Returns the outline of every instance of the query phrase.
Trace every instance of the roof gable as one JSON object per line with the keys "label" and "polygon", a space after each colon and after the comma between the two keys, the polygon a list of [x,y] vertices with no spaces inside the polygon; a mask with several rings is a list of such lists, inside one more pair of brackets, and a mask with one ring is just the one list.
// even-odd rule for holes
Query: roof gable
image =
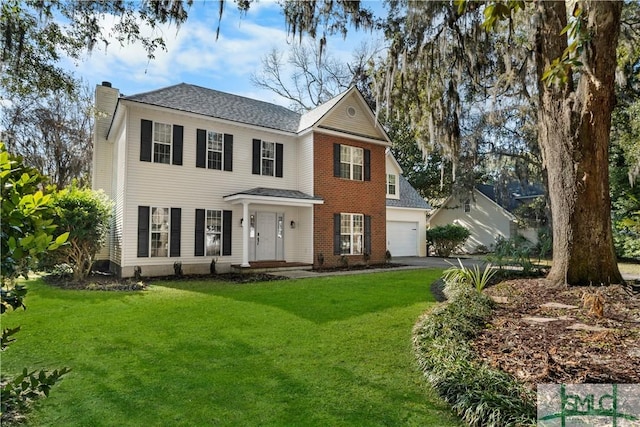
{"label": "roof gable", "polygon": [[351,88],[318,107],[303,115],[300,123],[299,132],[303,131],[310,128],[314,128],[340,132],[369,139],[377,140],[385,144],[390,145],[390,141],[385,131],[379,123],[370,108],[357,88],[353,85]]}

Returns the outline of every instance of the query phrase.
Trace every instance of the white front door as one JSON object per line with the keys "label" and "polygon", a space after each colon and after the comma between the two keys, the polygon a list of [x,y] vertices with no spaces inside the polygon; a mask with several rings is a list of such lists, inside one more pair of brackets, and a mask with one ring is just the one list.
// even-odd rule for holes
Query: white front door
{"label": "white front door", "polygon": [[256,260],[276,260],[276,245],[277,241],[276,232],[276,221],[277,217],[276,213],[270,212],[256,212],[256,234],[255,238],[256,252]]}

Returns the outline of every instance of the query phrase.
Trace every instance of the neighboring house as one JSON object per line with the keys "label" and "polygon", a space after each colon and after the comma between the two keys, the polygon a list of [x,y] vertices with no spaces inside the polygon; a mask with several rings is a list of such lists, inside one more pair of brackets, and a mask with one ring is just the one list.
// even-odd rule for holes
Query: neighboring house
{"label": "neighboring house", "polygon": [[387,247],[392,256],[426,256],[426,240],[427,216],[430,206],[411,185],[402,174],[402,170],[390,150],[387,150],[386,168],[387,174],[387,193],[386,197],[387,215],[386,229]]}
{"label": "neighboring house", "polygon": [[481,245],[490,250],[498,238],[508,239],[517,234],[516,217],[477,189],[474,189],[472,194],[461,197],[452,196],[448,197],[444,204],[434,211],[428,220],[429,228],[451,224],[461,225],[472,233],[462,248],[462,252],[475,253]]}
{"label": "neighboring house", "polygon": [[[363,263],[368,252],[371,263],[384,262],[387,245],[387,195],[386,150],[391,143],[358,90],[351,88],[317,108],[302,115],[280,106],[188,84],[181,84],[131,96],[122,96],[107,81],[96,88],[97,116],[94,134],[93,189],[104,189],[115,204],[108,246],[100,255],[103,260],[109,260],[111,270],[123,277],[133,276],[135,267],[140,267],[144,276],[172,274],[174,262],[181,262],[184,273],[207,273],[213,260],[219,272],[227,271],[234,265],[247,268],[252,261],[283,261],[318,265],[318,258],[324,258],[324,267],[338,265],[344,255],[351,264]],[[398,172],[397,181],[402,201],[404,182]],[[418,251],[424,245],[418,240]]]}

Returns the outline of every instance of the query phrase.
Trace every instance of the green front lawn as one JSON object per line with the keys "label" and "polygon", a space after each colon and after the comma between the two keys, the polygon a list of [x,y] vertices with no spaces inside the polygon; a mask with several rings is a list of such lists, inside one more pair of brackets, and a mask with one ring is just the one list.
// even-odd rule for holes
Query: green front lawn
{"label": "green front lawn", "polygon": [[80,426],[195,426],[218,425],[247,426],[376,426],[460,426],[460,422],[425,383],[416,365],[411,342],[412,328],[418,316],[433,304],[428,285],[441,275],[441,270],[415,270],[247,284],[195,281],[155,283],[148,291],[138,293],[59,290],[35,280],[28,283],[27,310],[3,315],[3,328],[22,325],[18,339],[2,356],[2,374],[12,374],[24,367],[53,369],[67,366],[73,370],[53,389],[49,398],[39,401],[29,419],[31,425]]}

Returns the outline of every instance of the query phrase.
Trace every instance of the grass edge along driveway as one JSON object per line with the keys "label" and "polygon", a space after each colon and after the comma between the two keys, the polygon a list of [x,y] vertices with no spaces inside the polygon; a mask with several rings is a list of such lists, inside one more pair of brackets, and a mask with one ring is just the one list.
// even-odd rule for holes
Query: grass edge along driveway
{"label": "grass edge along driveway", "polygon": [[441,275],[441,270],[407,270],[382,273],[257,283],[241,285],[208,281],[157,282],[145,292],[107,292],[59,290],[36,280],[28,282],[27,310],[3,315],[3,327],[22,325],[17,341],[2,356],[2,374],[18,372],[22,367],[54,369],[65,366],[73,369],[53,390],[50,397],[39,402],[29,417],[29,425],[84,426],[140,425],[151,426],[179,425],[288,426],[457,426],[462,424],[425,383],[418,370],[411,343],[411,331],[419,315],[434,304],[428,286]]}

